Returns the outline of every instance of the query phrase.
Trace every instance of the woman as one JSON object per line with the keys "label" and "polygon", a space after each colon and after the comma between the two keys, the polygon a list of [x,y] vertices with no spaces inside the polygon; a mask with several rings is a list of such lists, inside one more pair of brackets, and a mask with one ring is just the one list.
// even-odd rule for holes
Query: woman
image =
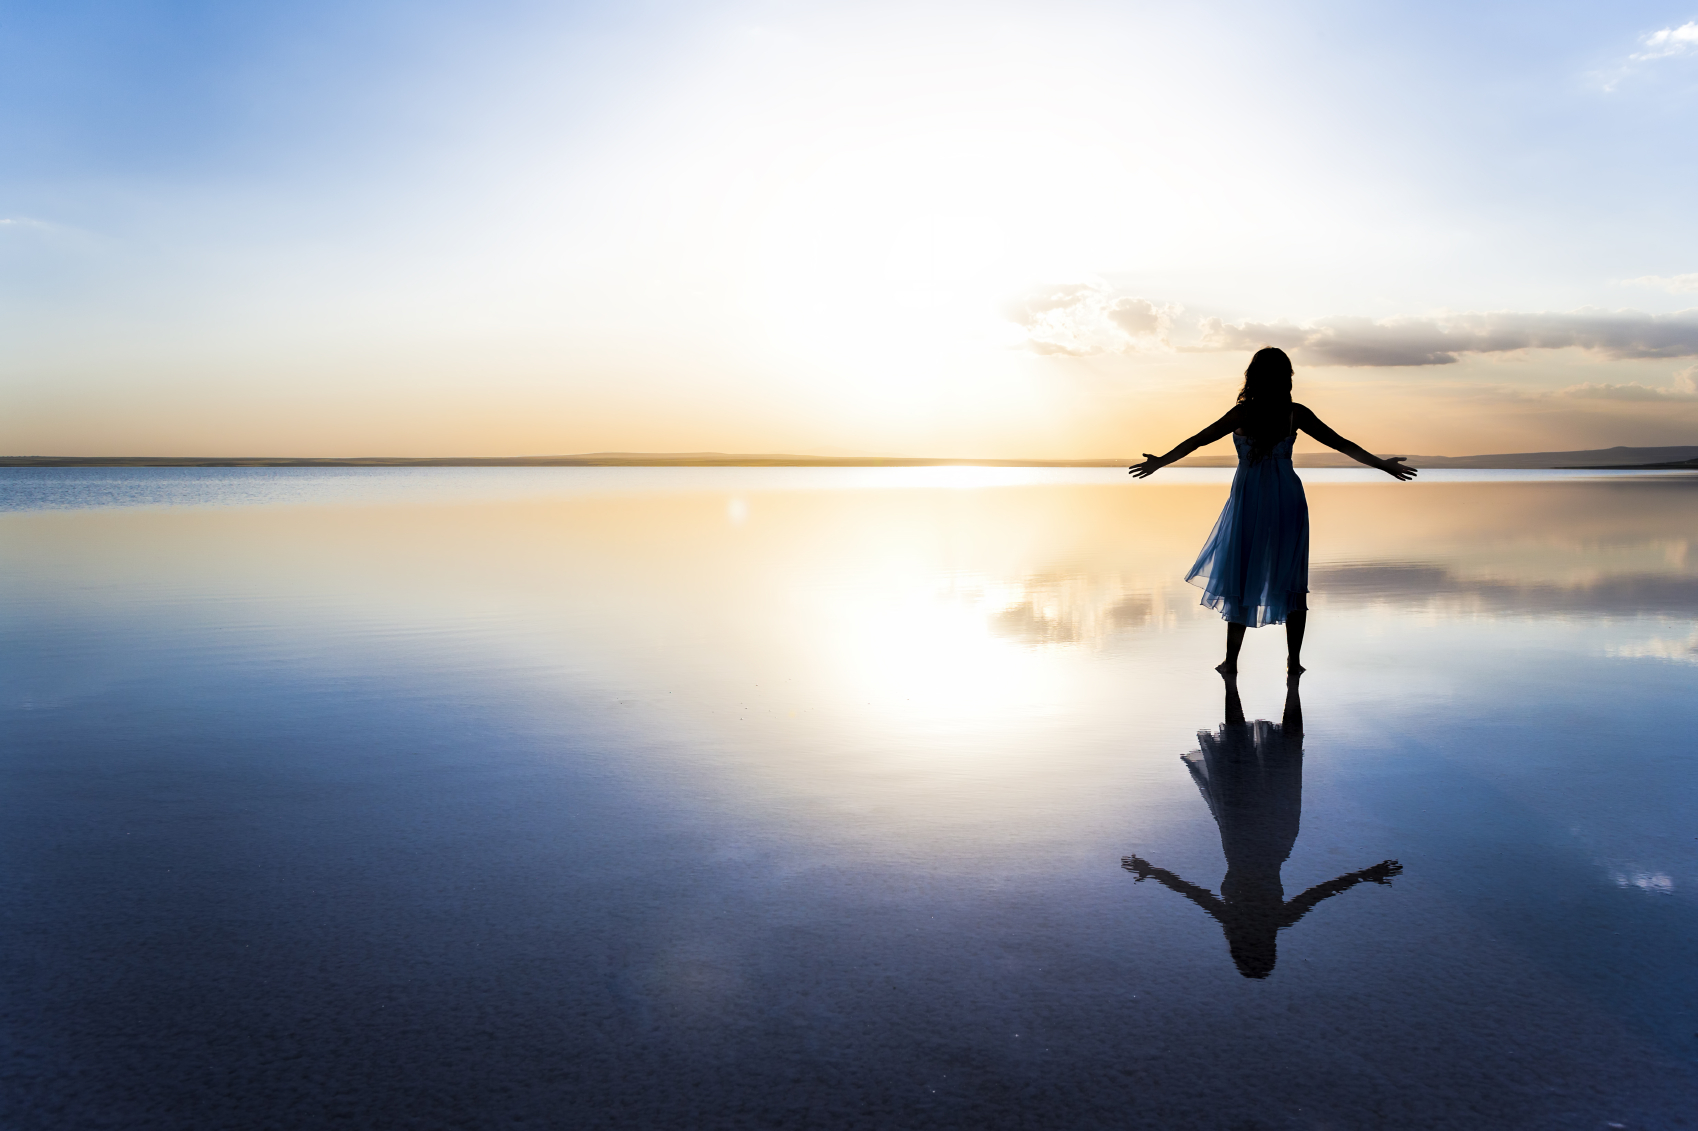
{"label": "woman", "polygon": [[1128,470],[1140,479],[1231,433],[1240,459],[1227,503],[1186,580],[1204,589],[1202,604],[1219,611],[1228,624],[1226,658],[1216,669],[1226,675],[1235,672],[1246,627],[1286,623],[1289,671],[1301,673],[1300,652],[1307,621],[1308,513],[1303,488],[1292,467],[1292,449],[1299,430],[1360,462],[1402,480],[1414,479],[1417,470],[1403,465],[1403,456],[1383,460],[1337,434],[1304,406],[1291,400],[1293,366],[1283,350],[1267,347],[1251,358],[1236,405],[1217,421],[1160,457],[1151,454]]}

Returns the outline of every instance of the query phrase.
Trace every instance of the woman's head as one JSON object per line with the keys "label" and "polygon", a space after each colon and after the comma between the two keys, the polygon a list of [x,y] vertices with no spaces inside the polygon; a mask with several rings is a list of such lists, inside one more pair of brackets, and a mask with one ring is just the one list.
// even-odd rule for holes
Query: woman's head
{"label": "woman's head", "polygon": [[1227,932],[1229,951],[1236,967],[1243,977],[1262,980],[1271,974],[1277,962],[1277,925],[1271,921],[1246,930],[1232,931]]}
{"label": "woman's head", "polygon": [[1265,347],[1254,354],[1244,374],[1245,380],[1237,399],[1242,408],[1239,426],[1252,440],[1252,462],[1265,458],[1280,441],[1292,431],[1291,398],[1293,368],[1288,356],[1278,347]]}
{"label": "woman's head", "polygon": [[1288,355],[1278,347],[1265,347],[1254,354],[1244,374],[1245,380],[1237,399],[1239,403],[1249,403],[1259,405],[1280,405],[1289,402],[1291,398],[1293,367]]}

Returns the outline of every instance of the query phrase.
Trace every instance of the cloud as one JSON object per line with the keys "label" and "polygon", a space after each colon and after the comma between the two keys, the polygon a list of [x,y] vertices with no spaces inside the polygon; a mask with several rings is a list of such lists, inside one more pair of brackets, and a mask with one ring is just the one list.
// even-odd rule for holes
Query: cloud
{"label": "cloud", "polygon": [[1676,372],[1672,386],[1666,387],[1649,386],[1639,383],[1612,384],[1608,383],[1589,383],[1567,387],[1558,391],[1558,395],[1581,398],[1626,401],[1698,401],[1698,364]]}
{"label": "cloud", "polygon": [[1696,399],[1693,393],[1676,389],[1667,389],[1635,383],[1618,384],[1606,383],[1586,383],[1565,388],[1559,391],[1560,395],[1577,398],[1625,401],[1663,401]]}
{"label": "cloud", "polygon": [[29,217],[0,217],[0,231],[19,231],[52,232],[59,230],[60,226]]}
{"label": "cloud", "polygon": [[1613,359],[1675,358],[1698,356],[1698,309],[1660,315],[1639,312],[1587,309],[1562,313],[1492,312],[1378,320],[1337,316],[1306,324],[1245,322],[1235,324],[1209,318],[1202,321],[1202,349],[1245,350],[1272,344],[1289,350],[1299,362],[1315,366],[1401,367],[1452,364],[1464,353],[1497,353],[1528,349],[1582,348],[1598,351]]}
{"label": "cloud", "polygon": [[1604,92],[1612,92],[1640,67],[1668,58],[1698,55],[1698,21],[1690,21],[1679,26],[1671,26],[1649,33],[1641,38],[1642,50],[1628,55],[1619,65],[1596,75]]}
{"label": "cloud", "polygon": [[1698,292],[1698,272],[1671,276],[1644,276],[1620,281],[1625,285],[1633,285],[1653,287],[1674,293],[1691,292]]}
{"label": "cloud", "polygon": [[1036,353],[1087,356],[1111,352],[1171,351],[1169,336],[1180,307],[1133,297],[1119,296],[1099,282],[1049,284],[1035,287],[1008,307],[1004,315],[1024,332],[1021,347]]}
{"label": "cloud", "polygon": [[1690,54],[1698,54],[1698,21],[1690,21],[1678,27],[1665,28],[1645,36],[1642,41],[1646,50],[1629,56],[1631,60],[1640,62]]}

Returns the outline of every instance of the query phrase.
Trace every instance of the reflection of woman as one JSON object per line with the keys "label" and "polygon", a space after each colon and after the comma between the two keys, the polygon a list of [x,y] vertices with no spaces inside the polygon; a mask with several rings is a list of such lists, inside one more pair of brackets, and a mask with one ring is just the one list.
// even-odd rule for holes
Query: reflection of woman
{"label": "reflection of woman", "polygon": [[1199,733],[1200,751],[1183,757],[1218,824],[1228,868],[1218,896],[1134,855],[1123,858],[1122,864],[1140,882],[1151,877],[1197,904],[1221,924],[1235,965],[1246,978],[1265,978],[1275,968],[1277,931],[1295,924],[1316,904],[1365,880],[1387,885],[1402,867],[1391,859],[1311,888],[1289,901],[1284,899],[1280,870],[1292,849],[1299,830],[1301,803],[1302,718],[1297,679],[1290,681],[1284,716],[1279,727],[1261,720],[1246,726],[1234,678],[1227,676],[1226,721],[1217,734]]}
{"label": "reflection of woman", "polygon": [[1232,433],[1239,461],[1228,501],[1186,580],[1204,589],[1202,604],[1219,611],[1228,624],[1227,654],[1218,671],[1234,673],[1246,628],[1279,623],[1287,624],[1288,669],[1301,673],[1300,652],[1306,623],[1308,560],[1308,513],[1304,491],[1291,462],[1294,443],[1299,430],[1353,458],[1403,481],[1415,477],[1416,469],[1403,466],[1401,456],[1383,461],[1330,429],[1306,407],[1291,400],[1293,366],[1285,353],[1278,348],[1263,348],[1252,357],[1236,405],[1213,424],[1160,457],[1151,454],[1128,470],[1141,479],[1203,446]]}

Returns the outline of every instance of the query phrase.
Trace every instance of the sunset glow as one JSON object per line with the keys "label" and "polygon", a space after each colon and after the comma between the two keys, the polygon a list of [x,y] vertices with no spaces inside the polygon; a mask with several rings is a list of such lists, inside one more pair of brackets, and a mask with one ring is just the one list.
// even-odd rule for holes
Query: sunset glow
{"label": "sunset glow", "polygon": [[509,455],[621,450],[1063,458],[1118,457],[1164,447],[1220,411],[1251,348],[1271,342],[1294,352],[1301,396],[1350,437],[1422,455],[1691,442],[1698,420],[1698,342],[1690,147],[1671,143],[1698,94],[1689,12],[1645,8],[1549,15],[1531,6],[1425,8],[1420,16],[1341,5],[946,4],[328,5],[219,15],[161,2],[112,11],[34,4],[8,26],[7,170],[0,180],[0,270],[7,307],[0,448],[15,454]]}

